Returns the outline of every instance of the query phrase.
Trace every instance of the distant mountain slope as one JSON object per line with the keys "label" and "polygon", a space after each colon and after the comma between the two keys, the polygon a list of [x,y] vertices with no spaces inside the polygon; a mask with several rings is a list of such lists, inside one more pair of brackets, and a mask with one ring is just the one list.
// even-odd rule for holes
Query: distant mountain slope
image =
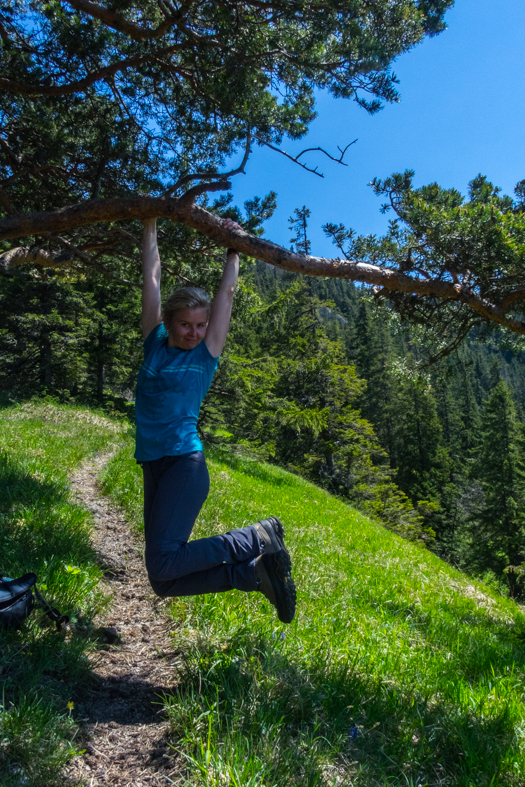
{"label": "distant mountain slope", "polygon": [[[284,521],[298,588],[298,616],[290,628],[281,626],[269,604],[258,594],[231,593],[175,600],[172,606],[174,643],[182,655],[183,690],[176,696],[165,699],[175,735],[174,747],[185,751],[191,784],[264,787],[296,785],[452,785],[456,787],[524,785],[525,759],[522,745],[525,716],[525,619],[520,607],[468,578],[420,547],[406,542],[313,485],[278,468],[228,454],[208,452],[213,487],[193,537],[223,532],[275,513]],[[119,454],[107,468],[106,489],[139,524],[141,507],[140,468],[132,461],[130,447]]]}

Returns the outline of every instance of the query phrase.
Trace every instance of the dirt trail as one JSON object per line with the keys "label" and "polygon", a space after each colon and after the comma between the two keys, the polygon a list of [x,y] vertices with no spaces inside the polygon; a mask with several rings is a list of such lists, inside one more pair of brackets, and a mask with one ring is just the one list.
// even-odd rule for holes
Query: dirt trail
{"label": "dirt trail", "polygon": [[180,762],[166,740],[167,724],[158,695],[173,689],[177,671],[176,658],[168,636],[168,618],[162,614],[163,602],[155,597],[149,585],[143,562],[141,545],[132,534],[124,517],[100,492],[97,486],[97,475],[111,455],[103,455],[86,462],[71,478],[71,487],[79,501],[92,512],[95,524],[93,540],[105,572],[105,581],[112,593],[112,605],[95,624],[116,629],[120,639],[93,656],[93,681],[87,684],[75,699],[75,711],[82,721],[85,754],[75,759],[65,771],[65,776],[86,786],[113,785],[120,787],[165,787],[180,776]]}

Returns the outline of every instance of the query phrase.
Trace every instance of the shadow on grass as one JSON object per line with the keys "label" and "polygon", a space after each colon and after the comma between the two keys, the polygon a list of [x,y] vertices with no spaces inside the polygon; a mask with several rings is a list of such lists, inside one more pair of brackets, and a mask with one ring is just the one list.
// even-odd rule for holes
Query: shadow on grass
{"label": "shadow on grass", "polygon": [[[37,606],[19,630],[2,631],[0,641],[0,784],[28,784],[48,787],[60,780],[61,768],[73,754],[74,722],[68,715],[67,704],[73,689],[89,676],[90,667],[85,655],[90,644],[83,627],[103,605],[104,600],[97,587],[101,575],[89,538],[88,515],[81,507],[70,502],[64,480],[50,481],[35,472],[28,473],[3,453],[0,457],[0,569],[8,576],[17,577],[29,571],[37,573],[39,586],[50,603],[72,619],[72,629],[58,632]],[[13,773],[19,774],[13,783]]]}
{"label": "shadow on grass", "polygon": [[18,399],[12,395],[12,393],[5,391],[0,390],[0,410],[9,408],[13,406],[13,405]]}
{"label": "shadow on grass", "polygon": [[[87,645],[82,628],[104,604],[104,598],[97,588],[101,575],[91,543],[87,513],[80,506],[70,503],[63,483],[47,482],[23,471],[7,458],[0,455],[0,569],[6,576],[17,577],[27,572],[37,573],[39,587],[51,604],[70,617],[75,626],[67,639],[65,631],[57,632],[38,606],[19,630],[3,631],[0,645],[1,679],[6,697],[11,699],[21,693],[37,691],[42,697],[50,693],[42,682],[42,676],[58,675],[64,686],[85,675],[88,670],[83,656]],[[16,659],[11,658],[13,653],[20,654]]]}
{"label": "shadow on grass", "polygon": [[36,572],[49,568],[50,563],[79,565],[84,562],[94,563],[94,552],[90,544],[86,512],[79,506],[69,503],[67,489],[62,484],[40,480],[33,475],[23,472],[5,456],[0,456],[0,509],[1,525],[0,536],[1,570],[11,576],[17,576],[28,571]]}
{"label": "shadow on grass", "polygon": [[[70,500],[60,440],[54,441],[52,431],[48,442],[45,433],[37,433],[35,442],[31,442],[31,425],[7,442],[11,449],[0,452],[0,569],[8,576],[17,577],[27,572],[36,572],[38,585],[50,603],[71,618],[71,627],[58,632],[37,606],[19,630],[2,631],[0,638],[0,784],[46,786],[63,783],[61,768],[74,754],[75,724],[67,705],[73,692],[87,680],[91,668],[85,652],[92,647],[93,617],[106,603],[98,586],[102,573],[91,543],[89,514],[79,505]],[[78,441],[87,439],[81,431]],[[86,440],[86,454],[91,444]],[[77,439],[72,431],[71,440]]]}
{"label": "shadow on grass", "polygon": [[[515,728],[516,721],[508,710],[491,713],[487,706],[476,713],[435,697],[424,699],[416,692],[373,680],[350,663],[335,665],[321,662],[304,667],[292,661],[264,638],[244,634],[232,638],[218,650],[203,642],[187,653],[179,692],[166,703],[175,734],[188,741],[188,730],[196,729],[196,740],[208,736],[210,750],[224,753],[236,749],[230,742],[245,739],[254,763],[264,763],[269,784],[313,786],[325,782],[327,763],[347,778],[361,770],[366,784],[423,785],[453,784],[457,787],[483,787],[513,784],[507,777],[517,750]],[[197,719],[206,717],[206,730],[197,731]]]}
{"label": "shadow on grass", "polygon": [[56,483],[44,482],[38,479],[33,475],[23,472],[4,455],[0,455],[0,510],[6,513],[19,503],[29,505],[42,500],[53,502],[57,500],[66,499],[65,490]]}

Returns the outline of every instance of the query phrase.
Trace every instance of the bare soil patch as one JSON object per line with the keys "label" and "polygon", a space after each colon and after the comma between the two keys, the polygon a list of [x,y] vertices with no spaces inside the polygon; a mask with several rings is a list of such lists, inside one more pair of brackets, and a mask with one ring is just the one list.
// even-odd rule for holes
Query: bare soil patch
{"label": "bare soil patch", "polygon": [[180,774],[180,761],[167,741],[168,723],[162,709],[161,696],[175,688],[177,675],[177,657],[172,648],[168,634],[169,619],[161,612],[165,602],[154,596],[149,584],[142,556],[142,545],[132,533],[122,513],[101,494],[97,484],[97,476],[111,455],[96,456],[84,464],[71,478],[71,487],[80,502],[92,512],[95,524],[93,540],[105,572],[105,581],[112,596],[112,605],[95,624],[106,629],[107,642],[92,658],[93,678],[75,698],[75,711],[82,725],[84,754],[75,759],[65,771],[66,778],[91,787],[114,785],[120,787],[165,787]]}

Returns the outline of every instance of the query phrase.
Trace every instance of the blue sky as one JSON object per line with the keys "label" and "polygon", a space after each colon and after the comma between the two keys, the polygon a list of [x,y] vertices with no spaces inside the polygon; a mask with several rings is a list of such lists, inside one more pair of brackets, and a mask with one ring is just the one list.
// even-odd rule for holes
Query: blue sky
{"label": "blue sky", "polygon": [[468,182],[480,172],[510,194],[517,181],[525,178],[525,79],[524,75],[525,5],[524,0],[456,0],[456,5],[446,16],[448,29],[435,38],[428,39],[395,62],[393,70],[400,80],[401,101],[371,116],[351,101],[336,100],[324,93],[318,96],[318,117],[311,126],[309,135],[297,144],[285,140],[282,147],[291,153],[319,144],[333,153],[357,137],[358,141],[346,154],[347,167],[337,165],[318,153],[308,154],[308,163],[319,167],[325,179],[306,172],[277,153],[256,148],[247,166],[246,174],[233,179],[233,192],[237,205],[256,194],[262,196],[272,189],[277,192],[278,210],[266,226],[265,237],[289,247],[291,235],[287,222],[295,207],[305,205],[311,210],[310,233],[313,254],[332,256],[338,253],[320,229],[325,222],[341,222],[361,233],[382,233],[389,218],[379,213],[380,201],[367,184],[375,177],[385,177],[396,171],[415,170],[415,185],[437,181],[441,185],[466,191]]}

